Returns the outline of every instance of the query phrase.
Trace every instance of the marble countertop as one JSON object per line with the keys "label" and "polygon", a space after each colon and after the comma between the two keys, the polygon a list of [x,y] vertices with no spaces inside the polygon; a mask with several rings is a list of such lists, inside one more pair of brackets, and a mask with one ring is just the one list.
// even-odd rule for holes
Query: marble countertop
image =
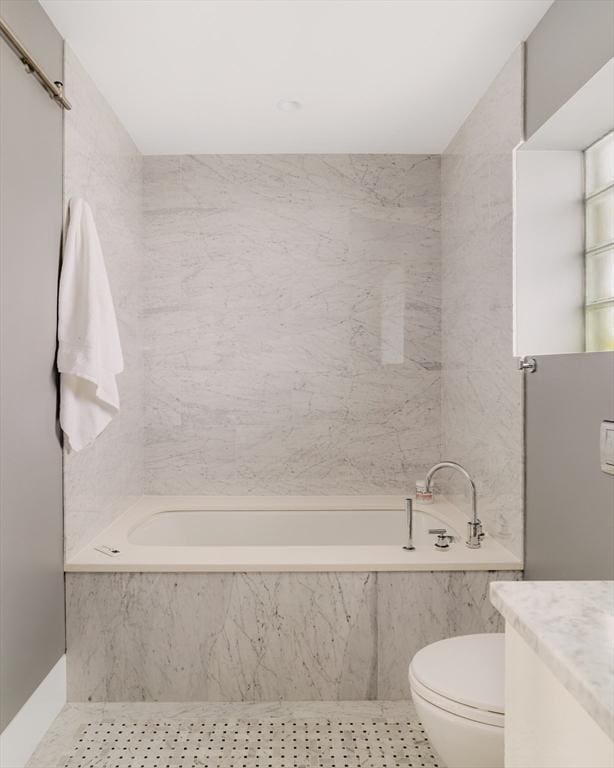
{"label": "marble countertop", "polygon": [[537,654],[563,685],[577,700],[609,736],[614,740],[614,581],[526,581],[522,582],[492,582],[490,589],[491,602]]}

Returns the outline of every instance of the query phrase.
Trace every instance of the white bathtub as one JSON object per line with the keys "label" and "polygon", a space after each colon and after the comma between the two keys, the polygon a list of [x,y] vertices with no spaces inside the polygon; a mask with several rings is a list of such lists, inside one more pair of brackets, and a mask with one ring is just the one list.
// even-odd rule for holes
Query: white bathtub
{"label": "white bathtub", "polygon": [[[403,497],[229,497],[188,496],[184,497],[144,496],[66,564],[66,571],[359,571],[448,570],[520,570],[522,562],[488,535],[479,550],[471,550],[464,545],[466,517],[449,503],[442,501],[414,512],[414,552],[403,550],[408,535]],[[441,551],[434,548],[436,537],[427,531],[431,528],[445,528],[455,539],[449,550]]]}
{"label": "white bathtub", "polygon": [[[252,547],[329,547],[395,545],[403,544],[407,538],[407,526],[406,513],[402,510],[358,510],[320,509],[316,510],[284,509],[275,510],[241,509],[224,510],[214,509],[184,510],[179,509],[153,513],[129,532],[128,541],[133,544],[151,546]],[[427,530],[446,527],[442,519],[417,510],[414,517],[414,539],[416,546],[434,540]]]}

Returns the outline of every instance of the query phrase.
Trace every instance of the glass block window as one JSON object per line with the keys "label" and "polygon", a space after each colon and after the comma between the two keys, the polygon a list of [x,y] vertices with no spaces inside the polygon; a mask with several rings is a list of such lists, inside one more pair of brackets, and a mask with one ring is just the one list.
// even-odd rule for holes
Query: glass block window
{"label": "glass block window", "polygon": [[614,130],[585,150],[585,263],[586,267],[585,318],[586,351],[597,351],[614,350]]}

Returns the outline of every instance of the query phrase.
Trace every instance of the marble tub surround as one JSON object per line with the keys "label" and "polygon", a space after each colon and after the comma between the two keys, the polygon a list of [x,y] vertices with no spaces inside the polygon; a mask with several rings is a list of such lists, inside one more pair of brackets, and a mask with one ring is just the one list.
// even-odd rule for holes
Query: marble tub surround
{"label": "marble tub surround", "polygon": [[489,581],[516,577],[505,572],[376,574],[375,573],[67,573],[67,639],[68,695],[70,701],[231,701],[376,699],[408,697],[407,671],[410,655],[426,643],[454,634],[499,629],[499,617],[487,600]]}
{"label": "marble tub surround", "polygon": [[272,701],[278,699],[376,699],[377,680],[375,607],[376,603],[376,579],[374,574],[143,574],[91,574],[67,574],[67,630],[69,699],[73,701]]}
{"label": "marble tub surround", "polygon": [[[522,562],[488,534],[477,551],[464,546],[467,524],[465,513],[442,499],[422,508],[416,504],[414,517],[415,551],[409,552],[402,548],[408,538],[404,498],[392,496],[218,496],[196,496],[144,496],[65,563],[66,572],[290,572],[480,570],[521,570]],[[275,531],[294,515],[298,515],[299,525],[317,527],[320,532],[316,543],[309,543],[295,534],[288,541]],[[189,533],[180,534],[174,544],[162,530],[154,536],[155,543],[143,543],[136,534],[149,524],[155,526],[158,515],[164,516],[174,536],[178,535],[177,526],[187,525]],[[243,538],[233,538],[232,530],[247,528],[239,516],[253,514],[257,521],[257,529],[247,545]],[[436,537],[427,533],[428,529],[445,527],[455,540],[448,550],[438,551],[434,546]],[[226,527],[225,544],[197,545],[195,537],[206,542],[210,533],[216,537],[215,525]],[[385,543],[374,543],[369,532],[386,527]],[[179,517],[195,511],[201,522],[184,521]],[[172,510],[180,513],[175,527],[172,521]],[[207,523],[207,511],[214,512],[214,522]],[[112,557],[100,548],[116,550]],[[382,524],[378,527],[377,516],[382,514]]]}
{"label": "marble tub surround", "polygon": [[597,581],[581,582],[542,582],[492,583],[490,592],[492,603],[558,679],[610,738],[614,740],[614,582]]}
{"label": "marble tub surround", "polygon": [[64,452],[65,549],[68,558],[129,506],[143,491],[143,360],[140,310],[141,306],[143,254],[142,208],[142,156],[70,48],[66,44],[64,81],[75,108],[64,113],[64,188],[65,210],[71,196],[81,196],[91,205],[102,246],[117,317],[126,369],[118,378],[122,410],[94,443],[78,453]]}
{"label": "marble tub surround", "polygon": [[502,617],[489,601],[489,586],[492,581],[514,581],[522,579],[521,571],[479,572],[440,572],[424,573],[378,573],[378,697],[392,700],[407,697],[409,688],[407,679],[409,662],[416,652],[427,645],[449,637],[486,632],[502,632],[504,624]]}
{"label": "marble tub surround", "polygon": [[[469,470],[478,487],[479,515],[488,530],[517,555],[522,557],[523,515],[523,482],[522,381],[513,356],[513,151],[523,137],[523,48],[519,47],[493,82],[442,155],[442,450],[444,457],[453,458]],[[470,510],[470,501],[462,480],[452,476],[441,486],[459,506]]]}
{"label": "marble tub surround", "polygon": [[151,494],[401,494],[440,457],[440,158],[432,156],[355,155],[235,156],[145,157],[145,217],[146,263],[143,319],[146,363],[145,492]]}

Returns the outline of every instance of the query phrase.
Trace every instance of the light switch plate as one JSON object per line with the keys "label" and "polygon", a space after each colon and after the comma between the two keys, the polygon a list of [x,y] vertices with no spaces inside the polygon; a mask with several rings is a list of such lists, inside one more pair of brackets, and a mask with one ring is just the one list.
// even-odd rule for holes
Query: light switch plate
{"label": "light switch plate", "polygon": [[606,473],[614,475],[614,421],[605,420],[601,423],[600,438],[600,452],[601,470]]}

